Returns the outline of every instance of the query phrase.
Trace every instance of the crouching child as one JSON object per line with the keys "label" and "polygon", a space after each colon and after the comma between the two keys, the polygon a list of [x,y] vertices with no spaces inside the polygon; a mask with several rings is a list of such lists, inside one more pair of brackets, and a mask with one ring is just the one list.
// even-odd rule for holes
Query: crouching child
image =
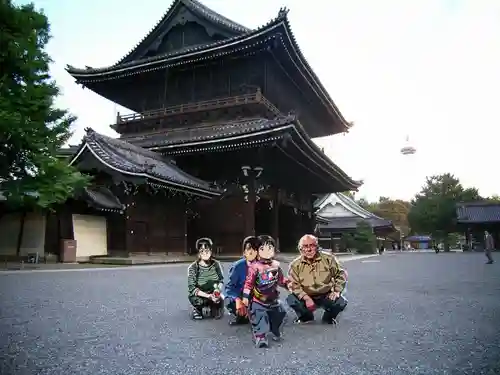
{"label": "crouching child", "polygon": [[219,319],[224,315],[223,302],[221,292],[223,285],[223,272],[220,263],[213,258],[212,253],[213,242],[208,238],[201,238],[196,241],[195,246],[198,252],[198,259],[188,267],[188,299],[193,308],[192,313],[192,318],[196,320],[200,320],[207,316],[210,316]]}
{"label": "crouching child", "polygon": [[278,286],[287,288],[287,281],[284,277],[283,272],[278,261],[274,260],[275,252],[275,243],[271,236],[258,236],[261,242],[259,248],[257,261],[253,263],[249,266],[242,295],[242,301],[245,306],[249,307],[249,314],[252,327],[253,337],[257,348],[268,347],[267,335],[270,333],[274,341],[280,341],[282,337],[282,327],[286,315],[286,311],[280,301]]}
{"label": "crouching child", "polygon": [[230,325],[248,324],[249,323],[247,306],[244,305],[242,301],[242,295],[247,273],[249,267],[256,259],[259,247],[260,247],[260,240],[256,237],[250,236],[243,239],[243,258],[237,261],[230,267],[228,275],[228,281],[224,289],[225,299],[224,301],[226,308],[229,312],[231,317],[229,321]]}

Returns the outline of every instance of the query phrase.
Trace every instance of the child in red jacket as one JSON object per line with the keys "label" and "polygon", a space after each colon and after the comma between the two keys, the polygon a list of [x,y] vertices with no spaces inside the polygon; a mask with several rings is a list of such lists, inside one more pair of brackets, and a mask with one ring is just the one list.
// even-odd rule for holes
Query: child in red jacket
{"label": "child in red jacket", "polygon": [[269,346],[266,336],[270,332],[274,341],[281,341],[281,329],[286,315],[286,311],[280,301],[278,286],[285,288],[287,287],[287,281],[285,277],[278,261],[274,260],[275,252],[275,242],[273,238],[269,236],[259,236],[261,243],[258,252],[258,258],[256,262],[252,263],[249,267],[242,295],[244,304],[249,307],[250,320],[256,347],[260,348]]}

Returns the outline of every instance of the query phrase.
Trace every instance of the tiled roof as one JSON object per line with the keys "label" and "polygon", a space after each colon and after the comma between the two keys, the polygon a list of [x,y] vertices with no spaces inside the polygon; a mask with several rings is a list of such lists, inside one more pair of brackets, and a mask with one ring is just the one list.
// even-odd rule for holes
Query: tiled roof
{"label": "tiled roof", "polygon": [[[233,46],[241,41],[242,42],[247,40],[251,41],[255,38],[260,37],[268,29],[272,30],[273,26],[277,25],[286,18],[286,14],[280,12],[278,16],[261,27],[257,29],[248,31],[230,38],[204,44],[199,44],[190,46],[177,50],[158,55],[131,61],[124,61],[128,56],[113,65],[97,68],[87,67],[83,69],[67,65],[66,70],[76,78],[83,77],[89,75],[91,76],[97,73],[112,73],[119,68],[130,68],[147,66],[168,61],[175,59],[180,59],[186,55],[195,55],[203,53],[208,50],[219,50],[227,46]],[[139,46],[137,46],[128,54],[130,54]],[[242,50],[237,47],[233,50]]]}
{"label": "tiled roof", "polygon": [[[217,125],[213,125],[205,127],[188,128],[170,131],[157,136],[146,135],[138,138],[127,138],[128,142],[153,149],[157,149],[169,154],[185,153],[188,147],[192,147],[199,151],[192,152],[206,152],[201,151],[217,144],[228,143],[240,143],[244,142],[258,144],[265,142],[274,142],[277,137],[285,137],[295,144],[301,150],[303,157],[309,157],[322,167],[326,173],[344,182],[347,189],[357,189],[362,183],[351,178],[340,168],[312,141],[295,115],[289,115],[270,119],[249,119]],[[154,147],[148,146],[154,142]]]}
{"label": "tiled roof", "polygon": [[470,202],[468,203],[461,203],[457,204],[456,212],[457,214],[457,221],[460,223],[496,223],[500,222],[500,203],[488,202]]}
{"label": "tiled roof", "polygon": [[293,119],[289,117],[283,117],[272,120],[261,118],[247,119],[225,123],[196,126],[194,127],[168,130],[168,132],[151,135],[146,134],[140,136],[124,137],[124,140],[137,146],[149,148],[159,148],[171,145],[175,145],[226,138],[240,135],[256,133],[269,129],[273,129],[285,125],[290,125]]}
{"label": "tiled roof", "polygon": [[[248,33],[252,30],[229,19],[202,4],[202,3],[196,0],[175,0],[164,14],[162,17],[150,31],[130,52],[114,65],[116,66],[130,59],[134,52],[150,39],[160,32],[162,28],[174,15],[179,6],[184,6],[195,14],[211,23],[219,26],[239,35]],[[209,43],[205,43],[204,46],[211,44]]]}
{"label": "tiled roof", "polygon": [[319,224],[319,230],[322,231],[327,230],[325,231],[343,230],[352,229],[356,229],[359,222],[364,221],[368,223],[371,227],[375,229],[377,228],[392,227],[393,225],[391,221],[382,219],[374,218],[364,219],[360,217],[355,216],[351,217],[336,218],[330,219],[328,224]]}
{"label": "tiled roof", "polygon": [[86,200],[89,205],[99,210],[108,211],[123,211],[124,206],[116,196],[108,189],[104,187],[100,186],[96,186],[92,187],[88,187],[83,190],[81,197]]}
{"label": "tiled roof", "polygon": [[121,140],[108,137],[98,133],[88,127],[81,147],[71,162],[73,164],[79,157],[85,147],[88,147],[94,155],[103,163],[109,167],[127,175],[140,176],[147,178],[154,182],[160,183],[176,189],[189,191],[190,193],[205,196],[218,196],[222,193],[218,189],[213,188],[206,182],[188,174],[176,166],[173,160],[152,151],[146,150]]}
{"label": "tiled roof", "polygon": [[314,202],[314,206],[318,214],[323,214],[327,208],[331,205],[333,206],[338,205],[342,206],[344,209],[348,211],[354,216],[362,218],[372,218],[376,219],[385,220],[384,219],[368,211],[362,207],[353,199],[342,193],[329,193],[319,198]]}
{"label": "tiled roof", "polygon": [[284,8],[279,11],[277,16],[265,25],[255,30],[248,30],[240,35],[205,45],[194,46],[181,52],[177,51],[161,55],[135,61],[119,63],[108,67],[79,69],[67,64],[66,70],[80,82],[94,82],[139,74],[144,71],[152,71],[185,64],[191,64],[203,60],[219,59],[223,56],[248,50],[252,46],[263,49],[268,48],[275,48],[279,45],[285,50],[288,58],[294,61],[293,65],[301,72],[315,94],[323,103],[332,117],[337,118],[346,131],[353,125],[344,118],[321,82],[307,61],[301,50],[291,29],[288,18],[288,9]]}

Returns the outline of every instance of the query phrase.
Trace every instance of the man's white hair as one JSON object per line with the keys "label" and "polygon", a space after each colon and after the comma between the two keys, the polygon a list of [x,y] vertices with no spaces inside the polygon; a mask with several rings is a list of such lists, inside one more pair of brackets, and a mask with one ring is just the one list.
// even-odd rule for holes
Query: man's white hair
{"label": "man's white hair", "polygon": [[311,234],[307,234],[303,236],[302,236],[299,241],[298,244],[299,249],[302,248],[303,244],[306,240],[312,240],[317,246],[318,242],[318,238],[315,236]]}

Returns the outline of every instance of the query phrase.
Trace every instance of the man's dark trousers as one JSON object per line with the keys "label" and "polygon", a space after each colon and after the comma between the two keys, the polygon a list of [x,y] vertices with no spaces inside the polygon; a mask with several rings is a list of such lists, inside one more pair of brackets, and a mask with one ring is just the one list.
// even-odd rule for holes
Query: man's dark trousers
{"label": "man's dark trousers", "polygon": [[[324,321],[331,321],[336,318],[346,307],[346,302],[343,298],[339,298],[334,301],[329,298],[329,294],[311,296],[317,308],[319,307],[324,309],[324,313],[322,319]],[[307,308],[304,300],[298,298],[295,294],[290,294],[286,300],[288,305],[294,310],[297,315],[298,319],[304,322],[314,320],[314,314]]]}

